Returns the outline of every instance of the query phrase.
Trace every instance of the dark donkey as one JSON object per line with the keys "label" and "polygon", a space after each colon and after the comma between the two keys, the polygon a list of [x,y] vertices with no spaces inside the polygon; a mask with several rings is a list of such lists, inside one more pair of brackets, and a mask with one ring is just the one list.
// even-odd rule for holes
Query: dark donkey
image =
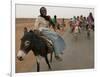
{"label": "dark donkey", "polygon": [[28,53],[31,49],[36,57],[37,65],[37,71],[39,72],[40,71],[40,67],[39,56],[41,56],[45,58],[46,63],[47,63],[50,70],[51,70],[51,67],[49,63],[47,55],[48,55],[49,52],[51,55],[51,62],[52,60],[52,55],[54,48],[53,50],[53,45],[45,39],[41,33],[42,32],[36,31],[38,30],[32,31],[31,29],[28,33],[27,28],[24,28],[24,35],[21,40],[20,49],[17,55],[18,60],[22,61],[27,53]]}

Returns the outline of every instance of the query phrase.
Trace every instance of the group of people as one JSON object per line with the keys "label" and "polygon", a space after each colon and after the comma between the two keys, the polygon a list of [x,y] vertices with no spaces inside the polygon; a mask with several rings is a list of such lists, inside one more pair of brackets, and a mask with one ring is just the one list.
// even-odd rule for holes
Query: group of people
{"label": "group of people", "polygon": [[70,23],[71,32],[78,33],[79,32],[80,34],[81,29],[82,29],[87,31],[87,35],[89,35],[90,30],[93,30],[94,32],[94,19],[92,13],[91,11],[87,17],[86,17],[82,15],[80,16],[75,17],[77,16],[73,16],[73,18],[71,18]]}
{"label": "group of people", "polygon": [[75,27],[77,26],[81,28],[85,28],[87,30],[89,28],[91,28],[94,32],[94,19],[92,13],[90,12],[88,17],[82,16],[84,15],[79,16],[75,17],[77,16],[73,16],[73,18],[71,18],[70,22],[70,26],[72,30],[73,33]]}

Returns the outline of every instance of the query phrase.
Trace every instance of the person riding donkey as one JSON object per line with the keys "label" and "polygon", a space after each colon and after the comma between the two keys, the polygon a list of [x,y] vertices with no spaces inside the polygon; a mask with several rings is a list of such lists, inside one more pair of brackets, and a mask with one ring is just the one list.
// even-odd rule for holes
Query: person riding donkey
{"label": "person riding donkey", "polygon": [[45,7],[41,7],[40,10],[40,14],[36,20],[34,26],[33,30],[37,30],[41,31],[43,35],[45,35],[48,39],[49,37],[49,41],[51,41],[54,47],[55,59],[56,57],[56,59],[61,61],[62,60],[61,55],[63,52],[65,48],[65,43],[63,38],[56,32],[55,33],[55,29],[53,26],[54,31],[53,31],[49,28],[53,25],[54,27],[54,25],[51,21],[51,20],[50,16],[47,16],[47,11]]}

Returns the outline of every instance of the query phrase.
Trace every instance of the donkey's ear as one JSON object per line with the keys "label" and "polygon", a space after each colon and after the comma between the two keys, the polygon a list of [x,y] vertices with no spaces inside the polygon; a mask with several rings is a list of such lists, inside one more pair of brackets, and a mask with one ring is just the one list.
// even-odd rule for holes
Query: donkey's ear
{"label": "donkey's ear", "polygon": [[25,26],[24,28],[24,35],[27,31],[28,33],[28,30]]}
{"label": "donkey's ear", "polygon": [[33,32],[31,29],[29,32]]}

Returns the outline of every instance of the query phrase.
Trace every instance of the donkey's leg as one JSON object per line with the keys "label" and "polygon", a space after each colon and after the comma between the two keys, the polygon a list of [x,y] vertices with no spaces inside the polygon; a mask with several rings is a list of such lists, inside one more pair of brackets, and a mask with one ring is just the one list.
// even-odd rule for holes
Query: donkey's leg
{"label": "donkey's leg", "polygon": [[41,71],[40,70],[40,63],[39,56],[36,56],[37,68],[37,72]]}
{"label": "donkey's leg", "polygon": [[50,61],[52,64],[52,60],[53,52],[51,52],[50,57]]}
{"label": "donkey's leg", "polygon": [[40,70],[40,63],[37,62],[37,72],[41,71]]}
{"label": "donkey's leg", "polygon": [[52,70],[48,60],[47,55],[45,57],[46,64],[47,63],[50,70]]}

